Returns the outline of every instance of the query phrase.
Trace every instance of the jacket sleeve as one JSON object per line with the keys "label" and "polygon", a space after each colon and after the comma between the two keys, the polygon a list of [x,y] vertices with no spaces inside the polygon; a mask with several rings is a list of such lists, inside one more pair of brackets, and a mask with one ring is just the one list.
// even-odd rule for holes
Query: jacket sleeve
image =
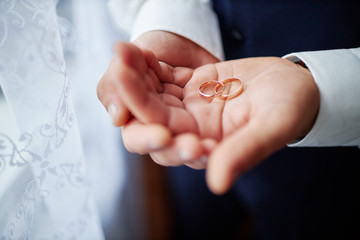
{"label": "jacket sleeve", "polygon": [[220,31],[218,24],[217,17],[211,7],[211,2],[207,0],[136,0],[131,4],[123,0],[111,0],[108,5],[112,18],[117,25],[130,32],[130,41],[134,40],[144,33],[156,30],[168,31],[185,37],[196,43],[206,49],[216,57],[223,61],[223,52],[221,40]]}
{"label": "jacket sleeve", "polygon": [[360,48],[344,49],[321,51],[293,53],[283,57],[295,62],[299,60],[304,62],[311,72],[318,87],[320,92],[320,109],[315,124],[309,133],[301,140],[293,144],[289,144],[289,146],[360,146]]}

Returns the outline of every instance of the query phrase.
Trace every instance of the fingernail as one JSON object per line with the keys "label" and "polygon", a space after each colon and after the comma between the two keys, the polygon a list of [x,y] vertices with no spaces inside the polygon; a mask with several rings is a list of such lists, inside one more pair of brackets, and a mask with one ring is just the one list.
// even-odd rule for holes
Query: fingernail
{"label": "fingernail", "polygon": [[150,150],[154,151],[159,149],[160,147],[161,149],[161,145],[157,142],[155,141],[151,141],[148,145]]}
{"label": "fingernail", "polygon": [[191,160],[191,156],[189,152],[184,150],[180,150],[179,153],[179,157],[181,161],[186,161],[184,162],[189,161]]}
{"label": "fingernail", "polygon": [[117,112],[117,108],[115,104],[111,103],[108,108],[108,113],[110,117],[113,124],[115,123]]}

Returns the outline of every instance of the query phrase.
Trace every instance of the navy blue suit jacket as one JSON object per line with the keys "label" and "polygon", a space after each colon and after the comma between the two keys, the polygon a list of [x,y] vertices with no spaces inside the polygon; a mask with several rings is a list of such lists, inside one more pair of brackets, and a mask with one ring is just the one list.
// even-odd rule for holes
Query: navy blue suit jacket
{"label": "navy blue suit jacket", "polygon": [[[221,198],[212,199],[210,194],[206,192],[202,174],[196,173],[186,168],[173,169],[172,189],[177,189],[176,197],[180,199],[178,207],[179,214],[189,226],[188,230],[192,236],[203,237],[215,237],[218,229],[224,229],[218,236],[229,237],[229,227],[238,227],[235,223],[240,215],[237,203],[243,203],[251,214],[255,231],[261,239],[324,239],[333,238],[344,239],[348,236],[356,236],[360,238],[358,230],[360,209],[360,150],[356,147],[318,147],[314,148],[286,148],[275,153],[252,170],[240,178],[230,192]],[[335,0],[306,0],[302,1],[284,0],[213,0],[213,7],[218,16],[220,25],[226,59],[262,56],[282,56],[289,53],[301,51],[310,51],[360,47],[360,2]]]}

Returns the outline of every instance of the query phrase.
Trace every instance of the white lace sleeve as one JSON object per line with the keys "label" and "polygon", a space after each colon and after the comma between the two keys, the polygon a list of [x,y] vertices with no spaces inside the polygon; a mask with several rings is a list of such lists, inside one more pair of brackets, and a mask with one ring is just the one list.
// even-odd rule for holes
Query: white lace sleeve
{"label": "white lace sleeve", "polygon": [[[0,239],[103,239],[103,235],[94,201],[89,184],[77,121],[70,95],[70,87],[62,50],[55,7],[56,1],[43,0],[35,1],[20,0],[16,1],[7,0],[0,3],[0,84],[11,112],[18,136],[12,135],[6,125],[0,125]],[[1,112],[0,119],[5,114]]]}

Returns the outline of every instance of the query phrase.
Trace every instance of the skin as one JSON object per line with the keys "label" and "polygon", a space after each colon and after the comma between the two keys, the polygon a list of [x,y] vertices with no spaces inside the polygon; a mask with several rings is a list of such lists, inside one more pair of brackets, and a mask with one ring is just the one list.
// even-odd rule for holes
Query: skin
{"label": "skin", "polygon": [[[282,58],[272,57],[250,58],[220,62],[203,48],[184,38],[167,32],[154,31],[143,35],[133,43],[119,42],[114,49],[115,55],[108,69],[99,83],[97,89],[99,99],[108,110],[115,126],[123,126],[123,138],[126,149],[141,154],[149,153],[154,161],[165,166],[176,166],[184,164],[197,169],[206,168],[207,185],[214,194],[222,194],[229,190],[235,180],[246,171],[252,168],[268,156],[281,148],[294,139],[303,137],[311,128],[316,118],[320,101],[319,92],[311,74],[307,69]],[[222,80],[231,77],[238,77],[245,82],[245,91],[233,99],[205,98],[198,93],[198,86],[209,80]],[[235,91],[235,84],[227,84],[227,91]]]}

